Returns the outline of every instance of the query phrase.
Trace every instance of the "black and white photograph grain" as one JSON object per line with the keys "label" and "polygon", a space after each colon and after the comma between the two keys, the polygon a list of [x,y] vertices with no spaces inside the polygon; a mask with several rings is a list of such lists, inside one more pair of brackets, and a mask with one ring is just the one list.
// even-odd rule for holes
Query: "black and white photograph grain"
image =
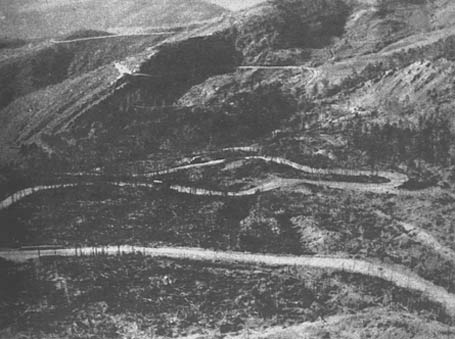
{"label": "black and white photograph grain", "polygon": [[0,0],[0,339],[455,339],[455,0]]}

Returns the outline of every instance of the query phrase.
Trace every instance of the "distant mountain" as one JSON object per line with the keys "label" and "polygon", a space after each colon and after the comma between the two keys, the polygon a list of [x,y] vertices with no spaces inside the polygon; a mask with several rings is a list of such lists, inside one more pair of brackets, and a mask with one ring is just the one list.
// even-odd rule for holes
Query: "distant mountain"
{"label": "distant mountain", "polygon": [[223,7],[200,0],[114,0],[110,1],[96,0],[6,0],[0,2],[0,35],[9,38],[36,38],[51,37],[67,34],[74,31],[84,29],[118,31],[159,26],[166,26],[186,25],[190,23],[209,19],[217,16],[226,11]]}

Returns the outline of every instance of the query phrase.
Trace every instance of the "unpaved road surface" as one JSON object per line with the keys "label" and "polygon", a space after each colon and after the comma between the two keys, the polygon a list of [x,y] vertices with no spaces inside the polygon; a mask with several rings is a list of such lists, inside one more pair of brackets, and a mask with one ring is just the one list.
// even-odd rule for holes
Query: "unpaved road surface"
{"label": "unpaved road surface", "polygon": [[449,293],[443,288],[432,283],[401,267],[397,268],[384,264],[373,263],[363,260],[333,257],[289,256],[283,256],[264,254],[254,254],[238,252],[221,252],[196,248],[160,247],[156,248],[129,246],[113,246],[109,247],[90,247],[37,250],[16,250],[0,251],[0,257],[10,261],[21,262],[42,257],[71,257],[97,255],[114,255],[138,253],[151,257],[174,259],[182,259],[203,262],[240,263],[245,264],[263,265],[273,267],[289,266],[294,267],[309,267],[327,269],[355,273],[388,281],[399,287],[409,290],[420,292],[430,300],[442,305],[450,316],[455,317],[455,295]]}

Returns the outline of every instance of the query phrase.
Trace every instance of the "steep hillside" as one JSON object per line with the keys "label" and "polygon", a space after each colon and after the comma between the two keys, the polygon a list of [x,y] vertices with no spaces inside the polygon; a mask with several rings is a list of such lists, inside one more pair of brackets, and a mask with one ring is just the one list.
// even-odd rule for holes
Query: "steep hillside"
{"label": "steep hillside", "polygon": [[[215,74],[230,72],[239,62],[238,56],[231,42],[219,36],[213,37],[197,38],[161,45],[147,55],[143,55],[137,65],[138,76],[124,76],[111,64],[83,74],[17,99],[2,111],[2,134],[3,144],[15,145],[35,143],[42,146],[41,137],[45,134],[52,136],[64,133],[70,133],[70,138],[83,139],[92,133],[106,135],[106,143],[118,133],[117,128],[123,128],[127,124],[135,124],[135,115],[140,116],[136,111],[135,105],[157,106],[165,103],[169,106],[190,87]],[[127,133],[116,140],[119,141],[130,138]],[[134,57],[125,64],[136,62]],[[142,114],[140,121],[147,116]],[[130,121],[124,118],[129,115]],[[100,127],[93,130],[93,126]],[[101,145],[92,145],[96,148]]]}
{"label": "steep hillside", "polygon": [[26,0],[5,0],[0,5],[0,10],[4,18],[0,23],[1,36],[12,38],[24,38],[29,39],[54,37],[58,35],[64,35],[79,29],[112,30],[120,31],[134,27],[144,28],[161,26],[168,27],[209,19],[221,14],[226,11],[221,7],[199,0],[184,1],[180,0],[155,0],[151,1],[139,0],[132,0],[124,1],[118,0],[106,2],[101,0],[85,0],[79,1],[67,0],[61,1],[53,0],[49,1],[45,0],[34,1]]}
{"label": "steep hillside", "polygon": [[[108,121],[118,114],[122,116],[142,114],[141,121],[147,120],[150,112],[170,112],[181,109],[220,114],[224,122],[216,122],[205,134],[216,135],[222,130],[218,125],[241,131],[242,112],[275,111],[274,106],[260,100],[267,92],[295,109],[294,114],[287,112],[279,119],[261,123],[263,132],[250,135],[253,143],[266,131],[279,130],[300,134],[305,126],[339,128],[332,121],[351,121],[361,105],[363,114],[371,117],[371,112],[385,112],[365,124],[401,121],[403,117],[390,118],[401,110],[412,108],[405,101],[413,101],[412,112],[407,114],[406,124],[418,121],[418,116],[428,117],[451,110],[452,86],[449,81],[452,73],[453,29],[450,20],[435,19],[443,10],[450,11],[453,6],[446,1],[362,1],[289,0],[265,2],[255,7],[169,37],[154,53],[150,48],[155,41],[140,36],[135,43],[129,38],[116,38],[54,45],[43,50],[43,65],[33,68],[11,83],[13,90],[6,88],[6,102],[30,91],[63,81],[68,77],[77,77],[105,63],[125,58],[122,64],[140,76],[123,76],[121,83],[130,89],[117,92],[111,79],[95,92],[106,93],[100,103],[98,96],[84,95],[84,104],[73,101],[72,86],[80,80],[66,80],[51,89],[34,93],[22,99],[18,99],[3,110],[4,141],[14,147],[35,142],[42,145],[41,135],[55,137],[65,132],[64,142],[52,142],[67,152],[65,145],[89,133],[92,124],[102,126],[103,135],[117,134]],[[268,69],[233,69],[240,65],[304,65],[304,67]],[[145,149],[150,140],[145,132],[133,138]],[[40,81],[33,80],[33,70],[50,69]],[[368,163],[352,153],[341,157],[347,161]],[[49,93],[60,93],[49,107],[43,97]],[[55,124],[62,116],[79,118],[70,120],[71,124]],[[432,68],[417,65],[427,59],[433,63]],[[122,148],[128,148],[130,137],[116,139],[124,141]],[[52,60],[58,60],[63,69],[52,68]],[[265,118],[256,113],[249,124]],[[188,145],[194,136],[195,126],[190,128]],[[93,150],[99,145],[83,142]],[[82,80],[98,76],[95,71]],[[14,96],[14,83],[21,92]],[[449,114],[443,113],[444,121],[451,118]],[[80,91],[84,92],[84,82],[80,82]],[[45,119],[26,119],[31,115]],[[67,56],[68,62],[62,64],[61,59]],[[346,130],[342,134],[350,137],[351,132]],[[296,148],[290,145],[280,144],[285,148]],[[28,108],[25,112],[22,108],[25,102]],[[71,133],[78,130],[76,139]],[[403,81],[405,73],[410,81]]]}
{"label": "steep hillside", "polygon": [[[51,85],[57,84],[71,78],[77,77],[116,60],[120,60],[130,55],[134,55],[154,46],[167,37],[167,35],[110,36],[103,33],[104,39],[80,40],[82,31],[66,37],[66,41],[51,42],[35,49],[27,46],[15,50],[13,55],[0,61],[0,82],[5,85],[0,89],[0,109],[6,106],[13,100],[27,94]],[[84,37],[88,34],[85,30]]]}
{"label": "steep hillside", "polygon": [[237,19],[236,30],[238,37],[238,45],[243,51],[249,62],[292,63],[301,60],[313,60],[319,63],[325,60],[344,58],[350,56],[374,52],[390,44],[406,37],[452,26],[454,20],[442,14],[455,12],[455,6],[446,0],[432,1],[428,0],[416,1],[386,1],[338,0],[334,1],[312,0],[287,0],[285,1],[269,1],[247,10]]}

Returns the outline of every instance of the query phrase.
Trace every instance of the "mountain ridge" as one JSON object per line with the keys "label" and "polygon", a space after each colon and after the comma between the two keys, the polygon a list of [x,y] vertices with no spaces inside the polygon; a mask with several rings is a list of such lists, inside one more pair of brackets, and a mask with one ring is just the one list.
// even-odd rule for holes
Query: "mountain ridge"
{"label": "mountain ridge", "polygon": [[101,0],[65,1],[32,1],[28,0],[16,1],[8,0],[0,5],[0,10],[5,18],[0,21],[1,35],[10,38],[39,39],[61,36],[80,29],[87,29],[107,31],[128,31],[128,28],[140,27],[145,28],[151,27],[174,26],[209,19],[227,12],[225,8],[200,0],[191,0],[187,1],[177,0],[155,0],[151,1],[137,0],[131,0],[123,1],[117,0],[106,2]]}

